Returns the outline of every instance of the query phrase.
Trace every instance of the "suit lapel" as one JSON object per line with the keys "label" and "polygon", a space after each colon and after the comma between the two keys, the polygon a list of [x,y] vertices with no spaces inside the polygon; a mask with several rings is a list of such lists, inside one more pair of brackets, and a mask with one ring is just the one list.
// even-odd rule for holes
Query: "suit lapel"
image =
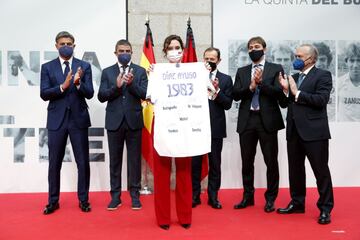
{"label": "suit lapel", "polygon": [[[315,65],[309,72],[304,79],[299,88],[300,90],[304,88],[304,86],[306,86],[310,81],[311,83],[311,78],[315,75],[316,69]],[[296,84],[298,81],[298,79],[300,74],[299,73],[296,80]]]}
{"label": "suit lapel", "polygon": [[58,57],[55,62],[54,60],[55,75],[56,79],[59,84],[62,84],[63,83],[65,79],[61,64],[60,60]]}
{"label": "suit lapel", "polygon": [[252,70],[252,66],[251,64],[247,66],[245,70],[245,78],[244,76],[245,81],[244,86],[249,86],[251,81],[252,75],[251,68]]}

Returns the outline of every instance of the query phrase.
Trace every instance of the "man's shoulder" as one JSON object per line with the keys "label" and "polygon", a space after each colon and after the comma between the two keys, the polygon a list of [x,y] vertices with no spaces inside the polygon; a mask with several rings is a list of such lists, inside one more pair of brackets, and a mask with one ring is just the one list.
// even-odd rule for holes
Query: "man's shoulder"
{"label": "man's shoulder", "polygon": [[224,79],[231,79],[231,76],[222,72],[218,71],[217,76],[218,77]]}
{"label": "man's shoulder", "polygon": [[51,66],[55,64],[58,64],[59,62],[59,58],[56,58],[54,59],[42,64],[43,67],[47,67]]}
{"label": "man's shoulder", "polygon": [[89,63],[85,61],[74,57],[73,59],[73,63],[78,64],[85,67],[90,67],[90,63]]}
{"label": "man's shoulder", "polygon": [[130,68],[132,68],[136,70],[139,70],[147,72],[146,71],[145,68],[144,68],[141,66],[137,64],[133,63],[131,63],[130,66]]}
{"label": "man's shoulder", "polygon": [[271,62],[265,61],[265,66],[276,69],[282,69],[282,65],[280,64],[275,63]]}
{"label": "man's shoulder", "polygon": [[109,66],[103,69],[102,72],[107,72],[115,70],[116,68],[120,68],[119,67],[117,63],[114,64]]}

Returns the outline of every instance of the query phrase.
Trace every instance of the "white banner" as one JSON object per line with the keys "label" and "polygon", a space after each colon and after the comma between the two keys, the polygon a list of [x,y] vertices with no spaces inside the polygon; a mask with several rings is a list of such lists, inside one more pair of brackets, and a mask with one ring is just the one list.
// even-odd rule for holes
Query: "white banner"
{"label": "white banner", "polygon": [[184,157],[201,155],[211,151],[211,136],[209,111],[207,89],[207,84],[209,76],[209,72],[205,68],[204,63],[199,62],[197,63],[186,63],[176,64],[166,63],[154,64],[154,71],[150,73],[149,80],[148,92],[151,96],[151,100],[154,104],[155,119],[154,128],[154,146],[160,156],[179,157]]}
{"label": "white banner", "polygon": [[[90,115],[92,126],[89,130],[91,181],[90,186],[91,190],[109,190],[109,170],[106,131],[104,130],[105,104],[101,104],[97,99],[101,70],[117,61],[113,53],[117,41],[122,38],[126,38],[126,0],[87,1],[83,0],[76,1],[66,0],[60,2],[45,0],[30,1],[14,0],[2,0],[0,10],[1,33],[0,44],[0,154],[0,192],[46,192],[48,188],[47,180],[48,156],[46,125],[48,102],[43,101],[40,97],[40,65],[59,56],[55,47],[55,35],[61,31],[67,31],[74,35],[76,47],[74,51],[75,57],[88,61],[91,65],[93,77],[94,97],[88,101]],[[71,146],[68,141],[61,173],[61,191],[77,191],[77,170]],[[126,188],[126,166],[124,166],[123,183]]]}

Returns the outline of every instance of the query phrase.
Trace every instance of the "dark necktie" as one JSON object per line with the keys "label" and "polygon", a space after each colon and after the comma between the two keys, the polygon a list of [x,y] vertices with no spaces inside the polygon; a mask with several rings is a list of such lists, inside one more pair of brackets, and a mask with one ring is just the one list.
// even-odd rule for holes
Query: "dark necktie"
{"label": "dark necktie", "polygon": [[[251,105],[253,109],[254,110],[258,110],[259,106],[259,92],[260,90],[258,86],[257,86],[254,93],[252,98]],[[253,68],[254,68],[254,73],[255,73],[255,69],[260,67],[263,65],[259,64],[255,64]],[[254,74],[252,74],[252,78],[253,76]]]}
{"label": "dark necktie", "polygon": [[64,63],[66,66],[64,72],[64,74],[65,80],[70,70],[69,63],[69,61],[64,61]]}
{"label": "dark necktie", "polygon": [[297,85],[298,89],[301,85],[303,81],[306,76],[307,75],[303,73],[302,72],[299,76],[297,83]]}

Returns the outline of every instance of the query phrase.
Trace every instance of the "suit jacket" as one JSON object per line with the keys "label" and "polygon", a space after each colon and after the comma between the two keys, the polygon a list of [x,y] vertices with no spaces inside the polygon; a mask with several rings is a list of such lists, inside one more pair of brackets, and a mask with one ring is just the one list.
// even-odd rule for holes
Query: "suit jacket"
{"label": "suit jacket", "polygon": [[209,100],[210,120],[211,128],[211,132],[212,138],[222,138],[226,137],[226,125],[225,110],[231,109],[232,101],[232,94],[233,84],[232,80],[230,76],[223,73],[217,71],[216,77],[219,81],[219,86],[220,90],[217,96],[214,100]]}
{"label": "suit jacket", "polygon": [[[264,128],[268,132],[277,131],[284,128],[284,124],[279,107],[279,103],[281,103],[282,107],[286,107],[286,103],[284,103],[286,97],[281,88],[278,81],[278,73],[284,70],[281,65],[268,62],[265,62],[262,78],[262,84],[258,87],[260,88],[259,97],[260,114]],[[250,113],[250,109],[252,98],[254,93],[249,88],[251,80],[251,74],[252,66],[251,64],[238,69],[236,75],[233,91],[233,97],[235,101],[241,100],[238,115],[237,131],[240,135],[245,129]]]}
{"label": "suit jacket", "polygon": [[63,92],[60,89],[60,85],[64,82],[65,78],[59,57],[42,65],[41,70],[40,97],[45,101],[49,100],[47,120],[47,128],[50,130],[56,130],[61,126],[67,109],[70,109],[73,118],[78,128],[87,128],[91,126],[90,117],[89,118],[88,107],[85,98],[89,99],[93,97],[94,92],[92,82],[92,74],[90,65],[86,62],[73,57],[71,68],[74,73],[80,66],[83,71],[83,75],[80,80],[80,86],[79,90],[72,82],[68,89]]}
{"label": "suit jacket", "polygon": [[124,118],[130,128],[134,130],[144,128],[141,100],[146,98],[147,82],[147,75],[145,69],[135,64],[131,63],[129,67],[133,69],[133,73],[134,77],[133,82],[125,87],[124,95],[123,91],[116,86],[116,79],[120,72],[118,64],[116,63],[102,71],[100,89],[99,87],[98,98],[101,103],[107,101],[105,124],[105,128],[108,130],[115,130],[119,128]]}
{"label": "suit jacket", "polygon": [[[327,111],[326,107],[329,100],[330,94],[332,87],[332,77],[330,72],[328,71],[313,67],[306,76],[299,88],[300,92],[296,103],[295,98],[290,92],[288,100],[287,127],[286,131],[288,140],[291,136],[291,132],[295,126],[301,138],[305,141],[312,141],[330,139],[331,137],[328,122]],[[299,73],[292,75],[297,83],[300,74]]]}

